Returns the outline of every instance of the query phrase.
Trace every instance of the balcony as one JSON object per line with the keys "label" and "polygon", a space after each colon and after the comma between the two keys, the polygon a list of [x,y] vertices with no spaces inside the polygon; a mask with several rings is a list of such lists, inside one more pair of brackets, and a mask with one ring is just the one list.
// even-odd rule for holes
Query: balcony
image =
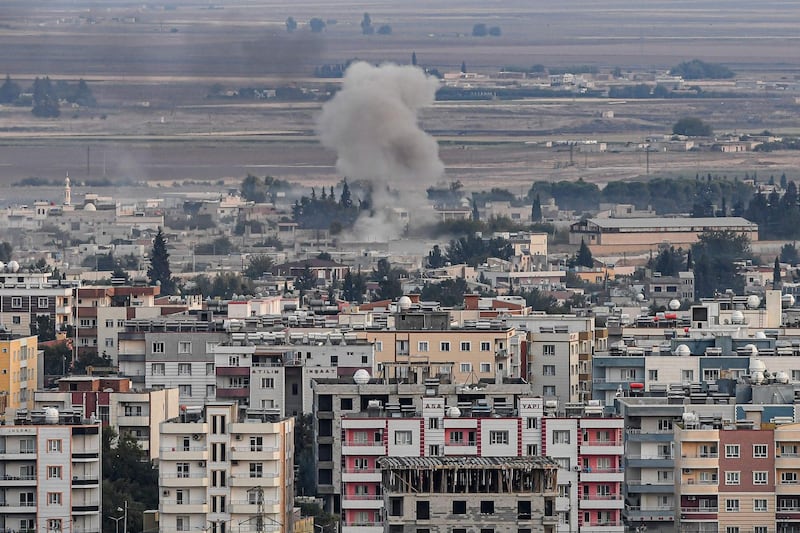
{"label": "balcony", "polygon": [[692,454],[682,455],[680,463],[681,468],[700,469],[713,469],[717,467],[719,462],[719,457],[718,453],[699,453],[697,454]]}
{"label": "balcony", "polygon": [[386,454],[386,451],[383,442],[357,441],[345,441],[342,445],[342,455],[352,455],[357,456],[370,455],[374,456],[377,455],[382,456]]}
{"label": "balcony", "polygon": [[249,398],[250,390],[249,388],[216,388],[216,394],[217,398],[239,399],[244,398]]}
{"label": "balcony", "polygon": [[7,450],[4,448],[0,450],[0,460],[10,461],[11,460],[15,460],[34,461],[38,458],[35,450],[23,450],[17,451]]}
{"label": "balcony", "polygon": [[[233,514],[252,515],[257,515],[259,511],[259,504],[254,500],[244,499],[246,500],[231,500],[229,513]],[[263,499],[263,513],[268,515],[273,514],[278,514],[282,512],[280,508],[280,501],[268,499]]]}
{"label": "balcony", "polygon": [[86,449],[81,452],[73,452],[72,457],[72,462],[88,462],[99,461],[99,450]]}
{"label": "balcony", "polygon": [[67,305],[65,306],[61,305],[63,306],[57,306],[55,309],[55,314],[58,315],[71,315],[72,313],[72,306]]}
{"label": "balcony", "polygon": [[248,473],[239,473],[231,475],[231,487],[245,487],[250,488],[256,485],[266,488],[273,487],[280,487],[282,484],[279,474],[275,473],[262,472],[262,476],[252,476]]}
{"label": "balcony", "polygon": [[149,416],[137,415],[135,416],[131,415],[123,415],[117,417],[117,425],[123,427],[131,426],[138,427],[150,427],[150,420]]}
{"label": "balcony", "polygon": [[37,477],[34,475],[16,476],[8,475],[0,476],[0,487],[28,486],[35,485],[37,484]]}
{"label": "balcony", "polygon": [[582,471],[581,478],[581,482],[624,482],[624,469],[618,468],[589,468]]}
{"label": "balcony", "polygon": [[623,455],[624,450],[622,441],[591,441],[587,442],[582,442],[580,446],[580,454],[585,455]]}
{"label": "balcony", "polygon": [[365,522],[363,523],[342,523],[341,528],[341,533],[384,533],[384,526],[382,522],[376,523]]}
{"label": "balcony", "polygon": [[354,494],[349,495],[343,494],[341,504],[342,509],[382,509],[384,505],[383,495],[363,494],[358,495]]}
{"label": "balcony", "polygon": [[174,499],[161,499],[161,513],[180,514],[206,514],[208,511],[208,507],[207,503],[204,499],[188,500],[185,499],[180,501],[180,502]]}
{"label": "balcony", "polygon": [[[189,461],[193,460],[202,461],[208,460],[208,450],[206,446],[196,446],[187,448],[183,446],[172,447],[168,446],[162,446],[160,449],[162,460],[173,461]],[[166,453],[169,455],[162,455]]]}
{"label": "balcony", "polygon": [[0,514],[21,513],[31,514],[32,513],[36,513],[36,502],[11,502],[5,501],[0,503]]}
{"label": "balcony", "polygon": [[477,447],[476,443],[472,442],[473,443],[461,443],[445,444],[444,451],[445,455],[477,455]]}
{"label": "balcony", "polygon": [[634,442],[671,442],[673,439],[673,430],[643,430],[639,428],[626,429],[627,440]]}
{"label": "balcony", "polygon": [[670,506],[656,507],[626,506],[624,510],[624,514],[627,520],[631,522],[654,521],[674,521],[675,517],[674,509]]}
{"label": "balcony", "polygon": [[231,460],[241,460],[245,461],[250,460],[259,461],[280,460],[280,449],[277,447],[263,445],[259,446],[252,446],[248,444],[233,446],[231,448]]}
{"label": "balcony", "polygon": [[343,482],[381,482],[381,471],[377,469],[359,469],[347,468],[342,471],[342,475],[341,477]]}
{"label": "balcony", "polygon": [[629,468],[674,468],[674,458],[670,455],[626,455],[626,466]]}
{"label": "balcony", "polygon": [[216,367],[215,372],[217,376],[236,376],[238,377],[245,376],[245,377],[250,375],[250,368],[246,366],[240,367]]}
{"label": "balcony", "polygon": [[161,480],[160,484],[165,488],[169,488],[173,487],[177,488],[188,487],[203,487],[208,485],[208,479],[207,474],[204,470],[203,472],[193,473],[192,474],[164,473],[160,475]]}
{"label": "balcony", "polygon": [[775,456],[775,469],[792,469],[797,468],[798,463],[800,456],[800,454],[793,454],[783,453]]}
{"label": "balcony", "polygon": [[76,488],[96,488],[99,484],[99,478],[96,476],[73,476],[72,481],[72,486]]}
{"label": "balcony", "polygon": [[84,515],[98,513],[100,509],[100,502],[95,502],[91,503],[84,503],[80,505],[72,505],[72,515]]}
{"label": "balcony", "polygon": [[670,481],[670,482],[655,483],[649,482],[643,482],[639,480],[627,481],[627,492],[640,494],[643,493],[650,493],[669,494],[674,493],[675,489],[674,482]]}
{"label": "balcony", "polygon": [[615,509],[624,509],[623,498],[621,494],[617,494],[613,495],[600,495],[584,496],[579,500],[579,509],[598,509],[602,510]]}

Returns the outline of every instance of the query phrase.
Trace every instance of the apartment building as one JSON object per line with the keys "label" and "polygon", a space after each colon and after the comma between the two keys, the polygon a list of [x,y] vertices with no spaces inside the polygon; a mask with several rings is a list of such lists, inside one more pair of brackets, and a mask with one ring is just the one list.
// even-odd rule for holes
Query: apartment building
{"label": "apartment building", "polygon": [[179,397],[177,388],[169,388],[158,390],[131,391],[128,378],[81,376],[68,376],[57,381],[57,390],[40,390],[34,392],[34,409],[42,409],[52,407],[62,410],[78,410],[84,418],[93,418],[103,425],[115,428],[120,435],[126,435],[135,439],[152,460],[159,459],[159,427],[161,422],[177,417],[179,413]]}
{"label": "apartment building", "polygon": [[232,332],[229,340],[214,347],[217,398],[235,400],[240,404],[266,409],[274,409],[283,416],[311,413],[313,401],[311,383],[313,379],[344,377],[352,376],[360,368],[373,374],[375,370],[374,345],[353,333],[343,333],[338,330],[289,330],[287,331]]}
{"label": "apartment building", "polygon": [[161,423],[160,443],[162,454],[159,466],[159,533],[202,530],[213,533],[290,533],[292,529],[292,514],[294,491],[293,447],[294,443],[294,419],[274,417],[258,410],[241,410],[235,403],[209,402],[202,408],[187,408],[178,418]]}
{"label": "apartment building", "polygon": [[135,390],[154,390],[178,387],[181,405],[202,406],[206,401],[215,399],[216,383],[214,348],[228,339],[228,334],[221,320],[201,320],[196,317],[182,316],[148,320],[144,319],[125,321],[125,331],[118,334],[119,348],[119,372],[121,376],[129,378]]}
{"label": "apartment building", "polygon": [[516,533],[522,529],[533,532],[552,533],[556,531],[555,497],[558,465],[547,457],[383,457],[377,460],[382,476],[381,491],[387,514],[385,530],[394,533],[416,533],[421,528],[436,533],[479,531],[486,533]]}
{"label": "apartment building", "polygon": [[549,399],[554,399],[563,404],[578,402],[581,396],[580,391],[579,376],[580,370],[579,347],[580,340],[578,332],[570,332],[565,328],[548,328],[540,327],[539,331],[529,332],[528,336],[527,365],[528,370],[526,379],[530,381],[533,387],[534,394]]}
{"label": "apartment building", "polygon": [[599,404],[594,416],[576,416],[565,418],[546,416],[541,419],[542,444],[540,452],[556,462],[560,469],[558,474],[559,496],[557,500],[558,531],[570,531],[575,530],[594,533],[622,533],[624,529],[622,518],[624,504],[623,493],[624,470],[623,461],[623,419],[599,416]]}
{"label": "apartment building", "polygon": [[86,422],[78,413],[48,409],[44,411],[35,411],[16,417],[0,427],[0,531],[61,531],[74,533],[101,531],[101,448],[100,425]]}
{"label": "apartment building", "polygon": [[118,333],[124,331],[126,320],[159,317],[163,311],[175,311],[171,308],[156,306],[155,299],[161,289],[156,286],[113,286],[109,287],[78,287],[75,309],[77,314],[75,333],[79,352],[89,352],[110,358],[112,366],[118,363]]}
{"label": "apartment building", "polygon": [[449,314],[444,311],[423,311],[405,308],[394,315],[394,328],[383,330],[366,330],[365,337],[375,345],[375,355],[378,366],[387,363],[410,361],[427,361],[431,363],[456,363],[451,369],[453,383],[477,382],[482,379],[489,379],[520,376],[520,340],[514,327],[505,327],[500,320],[471,323],[462,328],[451,328]]}
{"label": "apartment building", "polygon": [[[555,436],[545,436],[544,428],[558,427],[561,420],[552,416],[543,418],[546,409],[555,412],[556,407],[544,407],[544,399],[531,396],[531,387],[520,380],[485,382],[473,387],[449,383],[445,373],[435,378],[430,376],[439,368],[420,363],[415,365],[386,365],[387,374],[373,380],[363,373],[354,377],[315,381],[315,455],[319,492],[329,510],[342,514],[342,533],[377,533],[382,527],[384,504],[381,494],[381,474],[377,461],[380,457],[477,458],[539,456]],[[568,531],[584,519],[602,531],[619,531],[621,506],[621,419],[593,418],[579,408],[574,418],[564,419],[572,431],[559,453],[563,468],[559,470],[559,496],[556,501],[557,531]],[[597,508],[609,514],[580,516],[580,497],[587,512],[591,513],[590,500],[603,499]],[[602,447],[589,447],[579,451],[579,443],[603,439]],[[588,477],[580,484],[577,470],[585,466]],[[603,436],[594,435],[593,427],[603,427]],[[592,415],[600,417],[602,409],[598,406]],[[609,497],[616,494],[612,507]],[[603,484],[598,490],[594,483]]]}
{"label": "apartment building", "polygon": [[30,409],[33,405],[32,391],[37,390],[39,375],[38,371],[39,367],[37,344],[38,336],[32,336],[28,333],[21,336],[8,331],[0,331],[0,414],[4,414],[8,409],[15,410],[21,408]]}
{"label": "apartment building", "polygon": [[19,265],[12,261],[4,269],[0,265],[0,323],[14,334],[25,336],[32,334],[31,325],[37,323],[38,317],[45,316],[49,318],[57,331],[64,331],[67,325],[73,324],[73,312],[72,308],[75,288],[79,286],[79,282],[50,279],[51,274],[46,272],[19,272]]}

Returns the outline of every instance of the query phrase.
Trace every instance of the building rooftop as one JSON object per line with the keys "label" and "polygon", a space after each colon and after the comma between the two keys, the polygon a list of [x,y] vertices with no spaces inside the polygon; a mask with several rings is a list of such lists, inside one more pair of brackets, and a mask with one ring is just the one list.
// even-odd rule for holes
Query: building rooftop
{"label": "building rooftop", "polygon": [[559,464],[549,457],[541,456],[518,457],[514,456],[502,457],[486,457],[464,456],[453,457],[444,456],[440,457],[380,457],[377,462],[381,468],[392,469],[515,469],[557,469]]}
{"label": "building rooftop", "polygon": [[666,227],[689,230],[700,227],[751,227],[755,230],[758,226],[754,223],[742,217],[702,217],[698,218],[678,217],[650,217],[646,218],[608,218],[604,219],[592,218],[587,221],[602,228],[613,229],[638,229],[656,227]]}

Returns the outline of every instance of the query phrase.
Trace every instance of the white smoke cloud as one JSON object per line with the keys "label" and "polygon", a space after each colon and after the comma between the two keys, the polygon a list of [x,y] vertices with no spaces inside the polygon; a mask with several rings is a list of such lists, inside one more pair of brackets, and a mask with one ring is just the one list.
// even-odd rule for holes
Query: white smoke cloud
{"label": "white smoke cloud", "polygon": [[439,83],[436,78],[427,75],[418,67],[387,64],[376,67],[364,62],[355,62],[346,72],[341,90],[323,108],[318,123],[318,129],[323,146],[335,150],[337,154],[337,168],[344,176],[392,184],[409,181],[416,183],[432,183],[444,173],[444,166],[438,156],[438,146],[434,138],[423,131],[418,125],[418,111],[433,104]]}

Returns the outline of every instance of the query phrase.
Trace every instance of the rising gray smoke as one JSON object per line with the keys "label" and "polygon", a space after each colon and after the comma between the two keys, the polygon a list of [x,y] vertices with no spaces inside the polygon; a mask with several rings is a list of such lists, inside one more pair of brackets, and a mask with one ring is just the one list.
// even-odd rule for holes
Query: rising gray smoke
{"label": "rising gray smoke", "polygon": [[[425,189],[443,175],[444,166],[438,155],[437,141],[419,127],[418,111],[433,104],[439,81],[417,67],[386,64],[376,67],[364,62],[358,62],[351,65],[346,72],[342,88],[323,108],[317,125],[322,145],[337,152],[337,169],[342,175],[355,180],[367,180],[373,183],[373,213],[362,216],[356,223],[351,237],[357,240],[378,241],[393,239],[401,235],[405,225],[396,220],[391,212],[392,207],[403,207],[414,213],[413,219],[427,218],[432,214],[425,206]],[[400,192],[393,195],[386,195],[387,187]]]}
{"label": "rising gray smoke", "polygon": [[391,203],[380,192],[388,186],[394,189],[422,192],[443,174],[444,166],[439,158],[436,140],[420,128],[418,122],[418,110],[433,104],[439,80],[426,74],[418,67],[387,64],[376,67],[364,62],[356,62],[348,68],[340,91],[324,105],[318,123],[322,145],[337,152],[337,169],[342,175],[355,180],[368,180],[373,182],[375,194],[372,198],[376,212],[396,204],[397,198]]}

